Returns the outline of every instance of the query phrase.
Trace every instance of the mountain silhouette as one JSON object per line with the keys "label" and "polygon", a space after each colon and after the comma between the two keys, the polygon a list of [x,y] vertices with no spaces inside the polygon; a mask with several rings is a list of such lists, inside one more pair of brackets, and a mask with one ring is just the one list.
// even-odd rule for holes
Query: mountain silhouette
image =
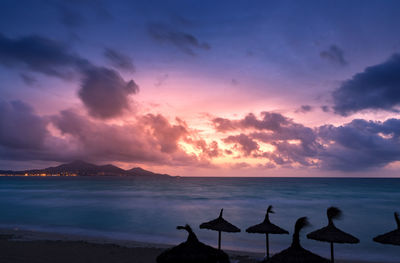
{"label": "mountain silhouette", "polygon": [[43,168],[45,169],[36,169],[20,171],[9,171],[11,170],[3,171],[0,170],[0,174],[15,175],[25,175],[23,174],[34,175],[44,174],[49,175],[65,175],[88,176],[132,176],[145,178],[162,177],[171,177],[167,174],[161,174],[148,171],[139,167],[133,168],[129,170],[125,170],[116,166],[111,164],[101,165],[97,165],[79,160],[77,160],[72,162],[53,167]]}

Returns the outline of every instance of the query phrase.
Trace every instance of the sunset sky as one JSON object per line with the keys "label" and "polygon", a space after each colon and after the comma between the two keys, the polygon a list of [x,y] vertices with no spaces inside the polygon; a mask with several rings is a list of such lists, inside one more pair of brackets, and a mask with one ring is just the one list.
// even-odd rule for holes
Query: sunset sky
{"label": "sunset sky", "polygon": [[48,0],[27,1],[3,0],[0,4],[0,169],[17,169],[40,168],[80,159],[99,164],[112,163],[123,168],[139,166],[153,171],[188,176],[400,176],[400,24],[400,1],[198,1],[119,1],[85,0],[56,1]]}

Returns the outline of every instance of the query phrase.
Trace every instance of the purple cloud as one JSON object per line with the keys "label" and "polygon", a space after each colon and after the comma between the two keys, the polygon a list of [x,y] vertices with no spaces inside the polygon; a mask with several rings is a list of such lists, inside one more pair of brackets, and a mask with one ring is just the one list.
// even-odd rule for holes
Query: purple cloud
{"label": "purple cloud", "polygon": [[394,54],[391,58],[384,62],[367,68],[362,72],[355,75],[350,79],[343,82],[341,86],[332,93],[334,104],[333,108],[335,113],[346,116],[356,112],[368,109],[375,110],[382,110],[398,112],[397,107],[400,103],[400,54]]}

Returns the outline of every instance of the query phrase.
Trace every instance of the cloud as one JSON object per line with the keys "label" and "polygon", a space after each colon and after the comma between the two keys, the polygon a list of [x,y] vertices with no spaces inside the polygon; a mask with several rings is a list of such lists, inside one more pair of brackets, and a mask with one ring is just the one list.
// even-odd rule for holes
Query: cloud
{"label": "cloud", "polygon": [[[98,162],[130,162],[149,163],[158,165],[201,166],[208,166],[208,160],[201,160],[195,155],[186,153],[180,146],[180,142],[190,136],[185,123],[178,119],[173,124],[163,116],[150,114],[142,116],[138,116],[135,120],[117,125],[91,119],[72,110],[65,110],[51,116],[43,117],[38,115],[30,105],[20,101],[7,102],[0,100],[0,160],[7,160],[30,161],[34,160],[64,162],[81,159]],[[210,156],[216,145],[212,143],[201,146],[210,150]]]}
{"label": "cloud", "polygon": [[[8,67],[21,69],[40,73],[48,76],[57,77],[65,80],[69,80],[74,76],[81,78],[81,84],[78,94],[84,105],[88,110],[91,116],[103,119],[112,118],[120,116],[124,110],[129,110],[129,96],[135,94],[139,91],[139,87],[133,80],[125,81],[117,71],[109,68],[96,66],[89,61],[70,51],[67,46],[60,42],[38,36],[31,36],[13,39],[0,35],[0,63]],[[113,58],[115,63],[118,59],[120,66],[129,66],[129,62],[123,63],[124,57],[117,57],[122,54],[116,53]],[[31,83],[30,79],[25,74],[21,76],[26,83]]]}
{"label": "cloud", "polygon": [[213,118],[212,123],[215,129],[220,132],[225,132],[233,130],[242,129],[253,128],[259,130],[277,130],[286,125],[290,123],[289,119],[278,113],[262,112],[261,115],[262,119],[257,119],[257,117],[252,113],[247,114],[243,119],[237,120],[231,120],[223,118]]}
{"label": "cloud", "polygon": [[208,43],[204,42],[200,42],[196,37],[189,33],[182,32],[174,29],[166,25],[157,23],[153,23],[148,25],[148,31],[151,37],[157,41],[161,43],[168,43],[173,45],[179,48],[183,52],[187,54],[192,56],[196,55],[194,49],[201,50],[208,50],[212,48]]}
{"label": "cloud", "polygon": [[212,124],[216,130],[216,131],[221,132],[225,132],[235,130],[239,128],[238,125],[237,121],[228,119],[226,118],[217,117],[212,120]]}
{"label": "cloud", "polygon": [[320,107],[323,112],[330,112],[330,107],[326,105],[324,105]]}
{"label": "cloud", "polygon": [[138,85],[132,80],[126,81],[121,77],[119,73],[111,69],[100,67],[92,67],[84,71],[84,75],[82,81],[81,88],[79,91],[79,96],[87,108],[90,114],[94,117],[105,119],[115,117],[121,115],[123,111],[129,109],[129,102],[128,97],[132,94],[136,94],[139,90]]}
{"label": "cloud", "polygon": [[320,152],[319,157],[322,163],[321,167],[327,169],[346,171],[360,171],[375,168],[383,167],[392,162],[400,160],[400,144],[399,140],[400,132],[400,119],[390,119],[384,122],[368,121],[360,119],[356,119],[349,123],[338,127],[327,125],[320,127],[318,133],[320,138],[325,142],[325,146],[324,150]]}
{"label": "cloud", "polygon": [[0,64],[7,67],[23,69],[41,73],[45,75],[66,79],[70,79],[75,71],[89,64],[89,62],[69,50],[67,46],[60,42],[47,38],[35,35],[18,38],[8,38],[1,34],[0,35]]}
{"label": "cloud", "polygon": [[51,120],[54,126],[63,134],[70,145],[77,149],[76,151],[83,155],[88,159],[100,161],[108,160],[106,161],[144,162],[151,161],[155,163],[166,162],[166,156],[163,156],[156,148],[157,143],[152,136],[148,136],[144,131],[142,125],[134,123],[125,125],[117,125],[107,124],[100,122],[91,121],[75,112],[70,110],[65,110],[56,115],[52,116]]}
{"label": "cloud", "polygon": [[205,140],[201,139],[196,141],[195,141],[194,145],[199,149],[201,149],[203,156],[204,154],[206,158],[209,159],[221,156],[221,154],[222,154],[217,141],[212,141],[209,145]]}
{"label": "cloud", "polygon": [[163,116],[159,114],[157,115],[152,114],[148,114],[141,117],[141,122],[142,122],[149,127],[149,133],[157,140],[160,147],[160,152],[171,153],[177,151],[178,147],[177,142],[184,136],[189,134],[186,128],[182,123],[175,125],[171,125],[167,119]]}
{"label": "cloud", "polygon": [[[113,124],[90,118],[75,111],[66,110],[48,117],[39,116],[30,105],[20,101],[7,102],[0,100],[0,160],[8,160],[27,161],[32,160],[65,162],[76,159],[84,159],[97,162],[132,162],[165,165],[212,167],[210,161],[214,158],[226,155],[234,158],[239,153],[246,158],[265,159],[269,167],[308,167],[349,172],[382,168],[391,163],[400,160],[400,119],[389,119],[383,122],[358,119],[340,126],[326,125],[315,128],[309,128],[277,113],[262,112],[258,118],[253,114],[248,114],[243,119],[229,120],[235,128],[230,130],[232,134],[218,141],[208,142],[188,126],[185,122],[178,118],[173,123],[164,116],[159,114],[149,114],[138,116],[128,122]],[[196,154],[187,152],[181,143],[189,144],[200,152]],[[261,145],[271,145],[271,150],[265,150]],[[226,144],[224,148],[219,148],[219,143]],[[226,145],[234,145],[230,149],[226,149]]]}
{"label": "cloud", "polygon": [[136,71],[132,61],[132,60],[129,56],[120,52],[110,48],[106,48],[103,53],[104,55],[111,64],[113,66],[117,68],[117,69],[126,70],[132,72]]}
{"label": "cloud", "polygon": [[168,121],[164,116],[149,114],[140,116],[133,122],[125,123],[121,125],[108,124],[103,122],[89,120],[84,116],[80,115],[75,112],[70,110],[66,110],[57,115],[53,116],[51,120],[54,125],[62,134],[68,138],[70,144],[75,146],[86,157],[96,161],[144,162],[159,165],[168,165],[191,166],[206,165],[206,163],[201,161],[194,155],[186,153],[181,147],[179,143],[188,135],[187,127],[178,119],[175,124]]}
{"label": "cloud", "polygon": [[239,134],[241,135],[231,136],[226,137],[228,138],[223,139],[224,142],[230,144],[235,144],[235,147],[239,149],[244,155],[244,156],[248,156],[259,149],[259,146],[256,141],[255,141],[246,135],[244,134]]}
{"label": "cloud", "polygon": [[41,117],[37,116],[32,107],[21,101],[14,101],[8,102],[0,100],[0,144],[5,147],[16,148],[40,148],[42,145],[44,140],[47,135],[46,122]]}
{"label": "cloud", "polygon": [[42,160],[47,161],[51,160],[60,161],[65,161],[69,146],[51,135],[47,128],[49,121],[45,118],[38,115],[31,106],[21,101],[13,101],[9,102],[0,100],[0,159],[5,160]]}
{"label": "cloud", "polygon": [[305,113],[309,112],[313,110],[313,107],[309,105],[302,105],[302,106],[294,112],[299,113]]}
{"label": "cloud", "polygon": [[[229,136],[223,141],[227,143],[236,143],[241,151],[247,156],[251,156],[255,158],[267,158],[279,165],[296,163],[306,166],[314,165],[314,159],[318,154],[321,148],[316,134],[314,130],[303,125],[296,123],[292,120],[278,113],[262,112],[259,119],[253,113],[247,114],[244,118],[237,120],[231,120],[223,118],[217,118],[213,119],[214,128],[218,131],[224,133],[228,132],[243,131],[247,132],[246,134],[234,135]],[[259,147],[259,142],[265,143],[271,145],[274,149],[272,152],[268,151],[262,151]]]}
{"label": "cloud", "polygon": [[[222,140],[226,143],[236,145],[236,150],[240,151],[244,156],[255,158],[266,158],[272,165],[289,167],[294,166],[312,167],[330,170],[335,170],[348,172],[353,171],[361,171],[374,168],[380,168],[396,161],[400,161],[400,119],[390,119],[384,122],[378,122],[362,120],[356,120],[340,126],[326,125],[315,128],[307,127],[277,113],[262,112],[259,118],[253,114],[249,114],[241,119],[233,119],[217,118],[213,120],[216,131],[224,133],[236,133],[240,131],[240,135],[230,135]],[[260,146],[263,143],[271,146],[271,150],[265,150]]]}
{"label": "cloud", "polygon": [[335,113],[346,116],[356,112],[368,109],[375,110],[382,110],[398,112],[396,108],[400,102],[400,54],[395,54],[385,62],[367,68],[362,72],[355,75],[350,79],[343,82],[341,86],[332,93],[334,104],[333,108]]}
{"label": "cloud", "polygon": [[342,49],[335,45],[331,45],[328,50],[323,50],[325,51],[320,52],[320,57],[329,61],[333,63],[338,65],[343,66],[347,65],[348,63],[344,57],[344,53]]}

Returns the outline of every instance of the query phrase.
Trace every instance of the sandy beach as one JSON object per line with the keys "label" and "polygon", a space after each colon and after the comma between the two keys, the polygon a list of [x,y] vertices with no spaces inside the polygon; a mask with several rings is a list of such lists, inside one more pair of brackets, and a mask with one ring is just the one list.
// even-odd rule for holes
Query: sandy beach
{"label": "sandy beach", "polygon": [[[67,263],[71,262],[80,263],[109,263],[107,262],[118,263],[132,262],[139,263],[155,263],[158,255],[165,249],[172,245],[162,244],[154,244],[128,240],[116,240],[99,237],[83,236],[31,231],[16,229],[0,229],[0,262],[9,263]],[[240,263],[251,263],[259,261],[263,256],[262,254],[240,251],[226,251],[230,256],[231,262]],[[370,263],[373,261],[342,261],[338,260],[338,263]]]}

